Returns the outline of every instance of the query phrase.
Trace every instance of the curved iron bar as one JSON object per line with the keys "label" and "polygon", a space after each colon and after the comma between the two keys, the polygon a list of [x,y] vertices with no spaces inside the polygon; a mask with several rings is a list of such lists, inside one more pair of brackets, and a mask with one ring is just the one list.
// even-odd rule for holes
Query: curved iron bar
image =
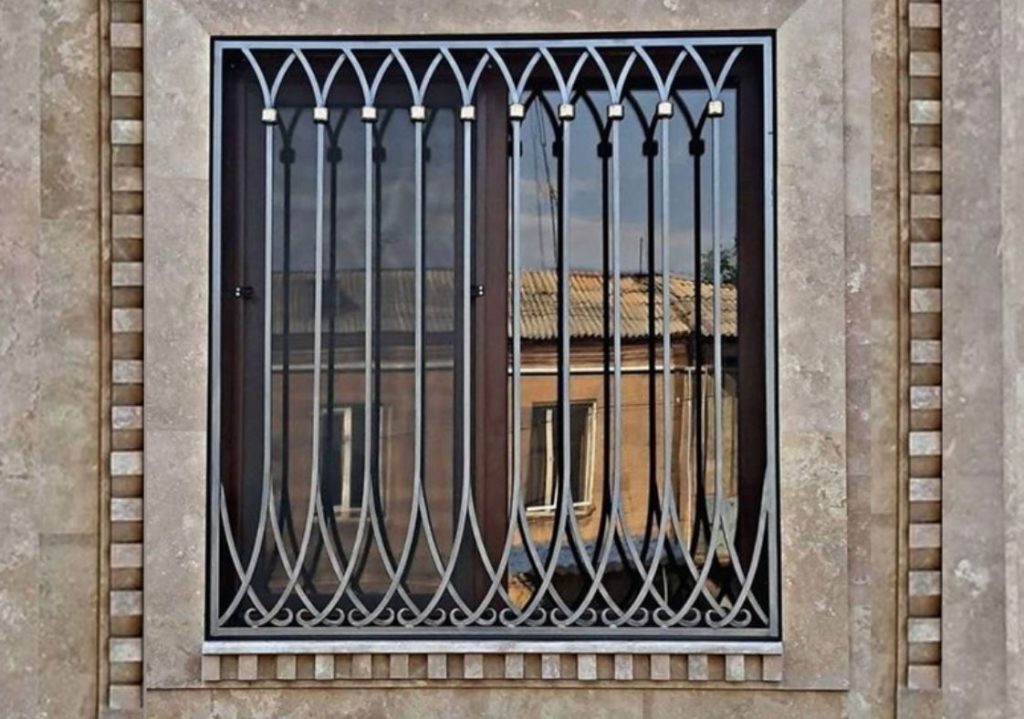
{"label": "curved iron bar", "polygon": [[[270,611],[271,616],[276,614],[287,602],[305,568],[305,560],[312,534],[314,517],[323,538],[322,508],[318,513],[320,470],[319,444],[320,440],[320,385],[322,344],[323,204],[323,160],[324,128],[322,123],[317,123],[316,156],[316,206],[315,229],[314,347],[313,388],[310,494],[301,544],[295,560],[294,571],[285,573],[289,576],[285,587]],[[319,105],[322,95],[315,74],[301,50],[295,49],[294,53],[302,66]],[[315,615],[317,611],[312,607],[307,607],[309,612]],[[258,620],[255,626],[262,624],[266,620]]]}
{"label": "curved iron bar", "polygon": [[[278,610],[266,610],[251,588],[251,581],[261,555],[260,548],[268,514],[279,560],[289,576],[292,572],[283,539],[278,528],[273,507],[272,490],[270,482],[270,402],[271,344],[269,340],[271,329],[271,248],[273,228],[272,224],[273,150],[273,126],[268,125],[265,131],[266,176],[265,223],[265,330],[264,365],[265,369],[263,486],[260,504],[262,508],[248,568],[244,573],[239,572],[240,586],[228,607],[222,613],[223,617],[228,617],[234,612],[244,595],[250,596],[256,610],[264,614],[264,621],[272,621]],[[257,77],[266,107],[273,107],[281,84],[296,56],[290,53],[281,66],[270,88],[261,67],[249,49],[243,49],[243,53]],[[233,533],[228,523],[225,538],[231,555],[236,555]],[[309,608],[313,605],[304,592],[300,591],[299,600]],[[282,133],[287,137],[291,134],[282,127]],[[297,120],[297,113],[292,122],[292,131]],[[287,503],[287,497],[283,496],[281,500]]]}
{"label": "curved iron bar", "polygon": [[[561,454],[559,474],[562,489],[556,502],[556,526],[553,531],[546,567],[540,576],[540,583],[527,602],[520,616],[507,622],[507,626],[519,626],[537,611],[544,617],[547,613],[540,608],[545,596],[553,590],[553,579],[557,569],[566,522],[566,511],[573,512],[571,500],[568,496],[568,480],[571,463],[569,452],[569,418],[568,393],[569,371],[568,361],[569,303],[569,287],[566,270],[568,254],[567,229],[565,223],[568,212],[568,195],[565,191],[564,182],[569,173],[570,123],[564,120],[561,125],[561,150],[559,158],[559,267],[560,285],[559,334],[560,338],[559,361],[560,367],[559,374]],[[548,64],[561,94],[562,102],[567,103],[572,85],[588,56],[584,51],[577,60],[567,85],[558,65],[547,48],[541,47],[539,51]]]}
{"label": "curved iron bar", "polygon": [[[701,584],[705,583],[710,570],[717,562],[717,549],[721,538],[731,559],[730,568],[741,584],[745,584],[745,576],[733,543],[724,525],[724,487],[722,483],[722,363],[720,330],[721,314],[721,247],[720,228],[721,222],[719,134],[721,125],[717,122],[712,122],[712,193],[713,291],[713,328],[715,373],[714,388],[715,416],[715,481],[714,506],[709,533],[710,537],[701,574]],[[742,48],[734,48],[717,80],[712,80],[707,66],[699,54],[694,53],[694,59],[707,84],[712,100],[718,99],[728,75]],[[751,605],[762,621],[768,620],[755,597],[750,596]],[[688,611],[698,594],[694,592],[683,607]],[[706,107],[701,122],[707,117]]]}
{"label": "curved iron bar", "polygon": [[[416,268],[416,305],[415,340],[416,366],[413,498],[407,530],[397,565],[392,569],[390,553],[385,547],[388,543],[376,517],[372,521],[375,535],[383,562],[390,577],[390,584],[380,597],[375,608],[354,624],[363,625],[375,622],[381,615],[387,613],[389,624],[398,615],[387,607],[397,593],[408,610],[415,611],[416,603],[404,586],[412,555],[411,548],[418,530],[418,520],[419,506],[415,498],[419,495],[422,481],[422,401],[423,323],[421,302],[422,294],[422,196],[417,188],[415,205]],[[414,105],[422,102],[422,90],[405,58],[397,48],[392,48],[389,56],[395,59],[407,80]],[[416,122],[416,188],[422,187],[422,124]],[[387,68],[384,63],[375,77],[373,89],[378,88]],[[428,69],[428,75],[432,74],[441,56],[437,55]],[[374,502],[376,510],[376,496]]]}
{"label": "curved iron bar", "polygon": [[[620,203],[619,159],[621,155],[619,141],[619,122],[611,121],[612,144],[612,196],[613,314],[614,322],[613,337],[615,361],[613,377],[615,414],[613,433],[615,437],[621,437],[621,330],[619,326],[621,313],[620,260],[620,245],[621,239],[619,225],[621,216]],[[665,534],[662,522],[655,554],[650,569],[644,566],[643,558],[638,555],[629,534],[628,524],[621,505],[617,507],[621,492],[617,486],[621,479],[621,450],[616,453],[613,469],[613,492],[612,510],[623,533],[627,538],[628,553],[642,576],[646,575],[641,588],[630,607],[608,623],[615,624],[619,622],[632,623],[631,617],[634,613],[642,611],[641,606],[648,594],[668,612],[668,603],[653,584],[660,561],[660,556]],[[606,82],[612,103],[618,103],[621,99],[621,93],[627,76],[636,58],[636,52],[630,54],[620,71],[619,78],[615,81],[599,53],[592,47],[588,49]],[[600,565],[599,583],[607,562],[606,554]],[[609,608],[604,611],[608,619]]]}
{"label": "curved iron bar", "polygon": [[[706,452],[703,413],[704,395],[702,387],[702,361],[703,313],[702,309],[703,283],[700,277],[701,221],[702,206],[701,197],[701,174],[700,159],[703,155],[703,126],[707,119],[706,104],[698,119],[694,120],[690,110],[677,88],[670,92],[671,99],[679,109],[688,128],[691,140],[691,154],[694,158],[694,218],[695,222],[694,245],[694,326],[691,332],[694,346],[693,353],[695,389],[691,389],[692,418],[690,426],[696,428],[693,440],[695,453],[693,464],[696,481],[695,496],[696,518],[692,527],[688,551],[691,556],[695,555],[701,539],[710,543],[710,518],[707,512],[705,492]],[[677,532],[682,533],[677,507],[673,507],[673,519]]]}

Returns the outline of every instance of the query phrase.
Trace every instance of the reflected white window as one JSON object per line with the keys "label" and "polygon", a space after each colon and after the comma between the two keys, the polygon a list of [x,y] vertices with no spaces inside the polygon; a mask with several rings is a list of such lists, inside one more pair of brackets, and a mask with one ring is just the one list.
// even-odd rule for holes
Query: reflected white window
{"label": "reflected white window", "polygon": [[[558,500],[557,468],[559,463],[557,454],[558,420],[558,404],[536,404],[531,408],[530,439],[530,449],[526,493],[526,509],[532,513],[550,513],[554,511]],[[569,496],[577,510],[588,508],[591,504],[592,484],[594,461],[594,402],[577,402],[572,405],[570,413],[570,460]]]}

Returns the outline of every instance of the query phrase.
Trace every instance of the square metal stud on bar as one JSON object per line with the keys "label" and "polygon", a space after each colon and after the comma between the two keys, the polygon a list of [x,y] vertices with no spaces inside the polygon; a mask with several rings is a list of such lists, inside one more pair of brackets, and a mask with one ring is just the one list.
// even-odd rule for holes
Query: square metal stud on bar
{"label": "square metal stud on bar", "polygon": [[327,123],[329,118],[328,108],[324,106],[318,106],[314,108],[313,115],[314,122],[321,123]]}
{"label": "square metal stud on bar", "polygon": [[361,120],[364,122],[372,122],[376,121],[377,117],[377,109],[373,106],[363,106],[361,109]]}
{"label": "square metal stud on bar", "polygon": [[268,107],[262,110],[261,115],[261,121],[265,124],[276,124],[278,117],[276,108]]}
{"label": "square metal stud on bar", "polygon": [[624,106],[620,103],[608,104],[607,111],[607,115],[610,120],[621,120],[624,115]]}
{"label": "square metal stud on bar", "polygon": [[670,101],[662,101],[657,104],[656,113],[657,117],[662,118],[669,118],[673,116],[674,110],[674,104]]}
{"label": "square metal stud on bar", "polygon": [[523,119],[525,116],[525,104],[517,102],[510,104],[508,112],[510,119]]}
{"label": "square metal stud on bar", "polygon": [[414,105],[410,107],[410,119],[415,122],[421,122],[425,120],[426,112],[424,105]]}
{"label": "square metal stud on bar", "polygon": [[460,108],[460,119],[464,121],[471,121],[475,120],[475,106],[471,105],[465,105]]}
{"label": "square metal stud on bar", "polygon": [[718,99],[708,101],[707,112],[708,117],[722,117],[724,114],[724,105],[723,100]]}
{"label": "square metal stud on bar", "polygon": [[558,118],[565,120],[572,120],[575,115],[575,109],[573,104],[567,103],[563,103],[559,105],[558,112]]}

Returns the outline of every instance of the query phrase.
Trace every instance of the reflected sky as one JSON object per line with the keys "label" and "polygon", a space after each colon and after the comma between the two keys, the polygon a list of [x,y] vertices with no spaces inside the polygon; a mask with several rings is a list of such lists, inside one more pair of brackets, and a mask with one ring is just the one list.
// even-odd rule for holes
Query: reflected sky
{"label": "reflected sky", "polygon": [[[316,128],[309,107],[279,106],[281,120],[275,129],[274,198],[275,238],[288,234],[291,271],[311,271],[314,267],[316,195]],[[333,109],[325,134],[324,225],[325,248],[333,241],[338,270],[364,268],[365,180],[365,129],[355,105]],[[384,268],[414,267],[415,133],[404,98],[395,98],[392,108],[382,107],[376,127],[380,157],[374,218],[380,229],[379,261]],[[424,259],[426,267],[451,267],[455,243],[461,238],[459,187],[463,125],[457,118],[457,101],[438,96],[424,126]],[[557,249],[557,129],[538,100],[531,103],[522,125],[520,192],[522,268],[554,268]],[[603,226],[602,168],[600,127],[609,98],[605,91],[588,92],[593,108],[578,98],[570,138],[568,249],[573,269],[600,270]],[[641,111],[652,115],[658,100],[655,91],[635,90],[620,123],[621,257],[623,273],[645,272],[650,230],[647,221],[648,169]],[[670,122],[670,167],[669,186],[672,271],[693,275],[694,169],[689,149],[690,129],[678,109]],[[723,253],[735,246],[737,173],[735,91],[724,91],[726,114],[720,119],[721,187],[721,232]],[[712,173],[712,133],[708,122],[703,133],[707,149],[702,162],[703,255],[711,251]],[[655,242],[660,242],[661,157],[654,157]],[[704,90],[684,90],[678,94],[696,118],[708,97]],[[285,269],[284,242],[274,241],[274,271]],[[557,94],[547,93],[548,104],[557,108]],[[660,249],[655,256],[656,269],[660,272]],[[660,143],[660,128],[655,127],[654,138]]]}

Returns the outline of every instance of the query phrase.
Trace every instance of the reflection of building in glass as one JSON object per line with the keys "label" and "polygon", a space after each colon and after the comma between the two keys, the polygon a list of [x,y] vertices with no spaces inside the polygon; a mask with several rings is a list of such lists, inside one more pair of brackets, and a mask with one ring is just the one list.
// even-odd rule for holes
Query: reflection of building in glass
{"label": "reflection of building in glass", "polygon": [[[573,272],[570,278],[569,488],[559,481],[562,450],[558,387],[558,297],[555,271],[523,271],[521,306],[521,474],[518,501],[523,517],[487,517],[479,528],[488,547],[500,549],[507,531],[514,533],[506,574],[511,600],[522,606],[539,580],[538,566],[551,562],[551,540],[560,526],[563,537],[552,581],[559,592],[573,597],[588,584],[579,552],[596,564],[605,543],[612,541],[603,582],[612,591],[653,558],[661,522],[664,467],[661,277],[655,276],[652,296],[646,274],[621,277],[621,429],[617,442],[610,441],[613,413],[609,411],[612,386],[611,305],[601,273]],[[411,547],[407,586],[412,593],[432,593],[440,582],[434,552],[446,563],[450,558],[462,502],[459,331],[457,289],[452,271],[427,270],[423,287],[425,300],[422,504],[417,526],[409,530],[414,501],[414,367],[415,285],[412,271],[388,270],[379,273],[374,335],[378,354],[374,390],[378,400],[378,457],[368,464],[365,457],[364,332],[364,271],[341,272],[323,285],[319,463],[322,503],[337,533],[338,545],[349,552],[359,538],[362,503],[368,488],[366,516],[376,502],[380,529],[391,546],[393,565]],[[703,318],[702,363],[693,362],[694,283],[690,278],[671,276],[672,408],[670,446],[674,522],[665,517],[665,544],[691,546],[695,561],[704,561],[707,518],[713,514],[715,478],[712,348],[712,285],[704,284],[701,312]],[[292,273],[286,290],[282,276],[275,276],[273,325],[272,476],[279,493],[287,485],[289,509],[281,519],[300,531],[305,526],[311,474],[312,346],[315,288],[312,273]],[[723,436],[722,509],[725,525],[733,535],[737,508],[736,293],[734,285],[722,286],[720,327],[723,356]],[[382,592],[390,585],[390,573],[366,527],[367,552],[358,584],[362,592]],[[315,552],[315,585],[329,594],[337,583],[324,551]],[[469,528],[463,527],[464,574],[482,571],[471,559]],[[698,391],[704,432],[700,450],[694,426]],[[609,472],[614,451],[621,451],[621,478]],[[621,517],[611,514],[612,489],[617,483]],[[284,569],[277,565],[270,586],[284,582]],[[475,495],[489,478],[470,476]],[[504,502],[514,493],[510,470]],[[728,551],[719,546],[720,561],[729,562]],[[560,511],[568,495],[573,512]],[[525,545],[522,527],[527,526],[531,547]],[[422,517],[430,517],[429,542]],[[702,477],[696,472],[698,454],[703,464]],[[679,580],[666,571],[663,583]],[[286,291],[288,335],[284,335]]]}

